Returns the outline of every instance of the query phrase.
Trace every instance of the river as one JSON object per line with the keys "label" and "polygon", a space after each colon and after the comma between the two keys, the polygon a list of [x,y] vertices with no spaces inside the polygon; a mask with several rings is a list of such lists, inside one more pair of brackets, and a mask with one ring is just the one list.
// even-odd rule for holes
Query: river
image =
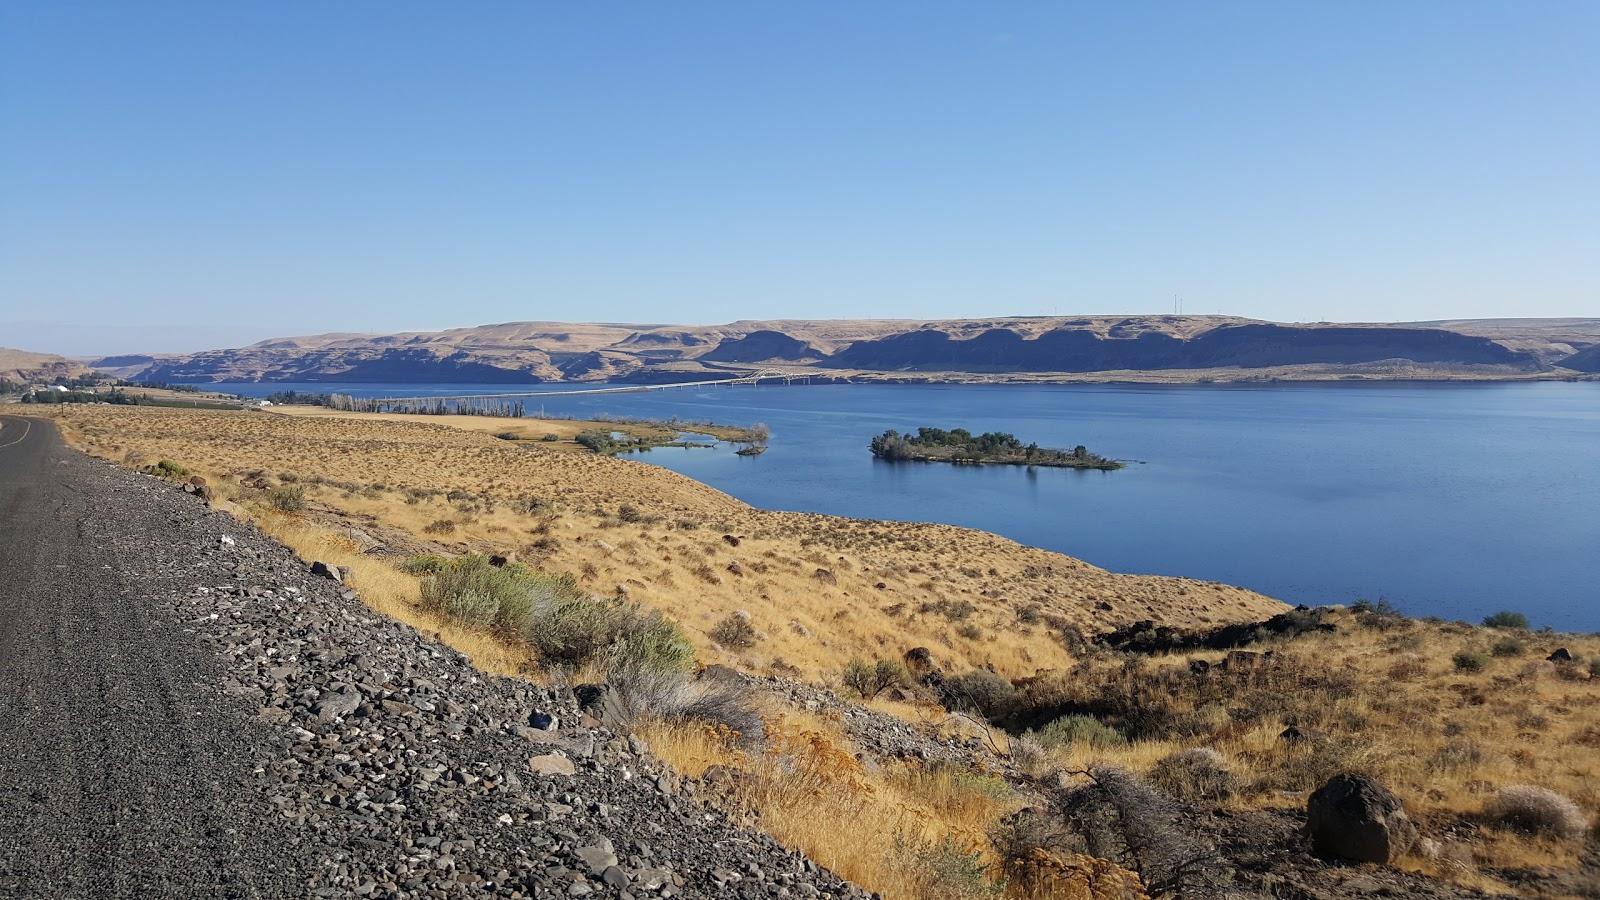
{"label": "river", "polygon": [[[738,457],[731,449],[658,449],[635,458],[681,472],[760,507],[876,518],[947,522],[987,530],[1119,571],[1180,575],[1246,586],[1288,601],[1314,604],[1385,598],[1409,613],[1474,621],[1501,608],[1525,612],[1535,624],[1588,632],[1600,627],[1600,383],[1431,384],[1401,383],[1238,386],[1061,385],[1057,386],[889,385],[722,386],[626,394],[527,398],[529,415],[669,417],[771,426],[771,450],[757,457]],[[1112,472],[876,461],[866,449],[871,436],[885,429],[912,430],[921,425],[1005,431],[1047,447],[1086,447],[1133,464]],[[239,384],[216,387],[256,397],[285,388],[375,396],[509,392],[529,387],[450,385]]]}

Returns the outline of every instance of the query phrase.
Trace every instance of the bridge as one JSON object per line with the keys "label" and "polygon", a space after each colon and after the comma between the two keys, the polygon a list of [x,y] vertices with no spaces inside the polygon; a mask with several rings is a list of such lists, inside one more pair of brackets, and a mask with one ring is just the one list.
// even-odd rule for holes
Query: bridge
{"label": "bridge", "polygon": [[643,384],[569,390],[552,390],[482,394],[436,395],[413,397],[374,397],[361,399],[379,404],[404,404],[518,399],[531,397],[592,395],[596,394],[644,392],[648,391],[723,385],[752,385],[767,381],[781,381],[786,384],[807,380],[810,376],[806,374],[767,369],[738,376],[718,379],[660,384]]}

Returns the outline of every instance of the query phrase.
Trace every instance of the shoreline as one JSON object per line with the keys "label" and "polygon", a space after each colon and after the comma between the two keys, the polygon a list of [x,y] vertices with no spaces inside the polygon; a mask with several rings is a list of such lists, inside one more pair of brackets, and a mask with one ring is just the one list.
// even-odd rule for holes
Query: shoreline
{"label": "shoreline", "polygon": [[[1108,385],[1209,387],[1352,384],[1357,385],[1413,384],[1600,383],[1600,373],[1587,373],[1570,370],[1508,373],[1419,371],[1414,374],[1341,370],[1221,369],[1209,370],[1116,370],[1079,373],[1063,372],[987,372],[826,370],[801,367],[781,370],[801,384],[835,385],[848,384],[998,386],[1061,385]],[[381,382],[230,380],[185,381],[180,383],[203,389],[229,385],[339,385],[349,387],[360,384],[422,386],[457,385],[502,388],[509,393],[518,388],[543,387],[580,389],[602,384],[639,387],[674,383],[686,378],[717,377],[752,373],[756,369],[731,367],[702,370],[656,370],[645,373],[630,373],[614,380],[483,382],[470,381],[402,380]]]}
{"label": "shoreline", "polygon": [[755,428],[704,422],[599,417],[591,418],[490,416],[459,413],[436,414],[423,413],[347,411],[312,405],[276,405],[261,411],[270,414],[312,419],[339,418],[376,421],[433,423],[466,431],[489,434],[512,442],[537,444],[548,449],[568,449],[580,446],[578,436],[595,431],[614,431],[628,435],[638,448],[669,446],[686,439],[685,435],[705,435],[725,443],[742,443],[756,440]]}

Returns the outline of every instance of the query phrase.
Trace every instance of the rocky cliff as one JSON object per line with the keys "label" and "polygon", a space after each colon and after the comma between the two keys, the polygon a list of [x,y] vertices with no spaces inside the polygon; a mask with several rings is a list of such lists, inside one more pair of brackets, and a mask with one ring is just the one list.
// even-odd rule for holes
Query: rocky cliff
{"label": "rocky cliff", "polygon": [[1563,368],[1588,373],[1600,373],[1600,344],[1596,344],[1562,359],[1557,364]]}
{"label": "rocky cliff", "polygon": [[1322,378],[1383,368],[1382,378],[1451,375],[1514,377],[1588,365],[1579,338],[1600,327],[1600,320],[1519,320],[1513,330],[1501,320],[1379,325],[1281,324],[1218,316],[1095,316],[1091,317],[1025,317],[934,321],[886,320],[744,321],[715,326],[519,323],[390,335],[333,334],[275,339],[242,348],[151,360],[139,377],[152,382],[212,382],[235,381],[517,383],[552,381],[673,381],[762,365],[812,369],[820,374],[913,372],[964,375],[1236,370],[1244,377],[1295,378],[1297,366]]}
{"label": "rocky cliff", "polygon": [[1399,359],[1420,363],[1451,363],[1465,365],[1531,366],[1535,361],[1529,354],[1513,351],[1488,339],[1439,330],[1384,327],[1300,327],[1261,323],[1220,327],[1186,339],[1150,330],[1131,338],[1107,337],[1082,329],[1054,329],[1029,340],[1009,329],[993,329],[967,340],[957,340],[940,329],[925,329],[879,340],[859,342],[822,362],[824,366],[876,370],[1074,372],[1235,367],[1255,368],[1315,364],[1357,364]]}

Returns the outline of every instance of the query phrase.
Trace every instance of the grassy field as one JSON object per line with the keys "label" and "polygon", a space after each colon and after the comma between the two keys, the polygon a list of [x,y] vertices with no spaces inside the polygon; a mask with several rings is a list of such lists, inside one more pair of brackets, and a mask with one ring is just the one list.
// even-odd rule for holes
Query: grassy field
{"label": "grassy field", "polygon": [[[1024,676],[1069,663],[1063,630],[1094,632],[1142,619],[1192,626],[1251,620],[1283,610],[1277,601],[1234,587],[1185,579],[1113,574],[1060,554],[1023,546],[992,534],[945,525],[896,523],[758,510],[695,481],[644,463],[549,449],[540,442],[509,442],[492,436],[505,424],[475,417],[316,415],[89,407],[54,410],[73,441],[99,456],[136,466],[171,459],[208,478],[221,496],[247,498],[287,484],[303,494],[313,520],[338,533],[357,526],[395,548],[509,553],[549,571],[574,574],[593,593],[621,593],[659,608],[683,622],[708,660],[829,680],[854,656],[894,655],[923,644],[958,667],[990,666],[1007,675]],[[749,613],[759,637],[751,647],[717,648],[708,633],[716,622],[741,609]],[[536,433],[548,425],[520,423]]]}
{"label": "grassy field", "polygon": [[[1111,731],[1065,729],[1070,740],[1056,742],[1048,727],[1033,738],[1046,746],[1037,767],[1080,770],[1092,763],[1112,763],[1148,775],[1162,759],[1199,746],[1219,750],[1235,782],[1224,808],[1302,809],[1308,793],[1339,771],[1370,774],[1395,791],[1428,834],[1449,836],[1404,860],[1401,866],[1483,889],[1516,893],[1502,877],[1577,866],[1585,839],[1527,835],[1503,827],[1485,812],[1500,789],[1525,784],[1553,790],[1574,801],[1590,818],[1600,807],[1600,636],[1546,633],[1333,609],[1323,619],[1334,629],[1267,641],[1250,649],[1273,653],[1232,667],[1222,652],[1183,653],[1132,659],[1117,655],[1080,661],[1073,669],[1029,686],[1020,702],[1077,704],[1096,709]],[[1280,734],[1291,724],[1307,738],[1288,742]],[[1564,648],[1575,661],[1556,664],[1546,657]]]}
{"label": "grassy field", "polygon": [[753,429],[709,423],[680,423],[681,427],[654,420],[563,419],[559,418],[458,415],[443,416],[409,413],[351,413],[319,406],[299,405],[281,405],[271,408],[271,413],[302,417],[376,421],[445,424],[455,428],[521,441],[539,441],[548,449],[581,450],[575,439],[580,433],[596,431],[613,431],[650,444],[663,445],[676,440],[683,431],[708,435],[719,440],[738,442],[753,439]]}

